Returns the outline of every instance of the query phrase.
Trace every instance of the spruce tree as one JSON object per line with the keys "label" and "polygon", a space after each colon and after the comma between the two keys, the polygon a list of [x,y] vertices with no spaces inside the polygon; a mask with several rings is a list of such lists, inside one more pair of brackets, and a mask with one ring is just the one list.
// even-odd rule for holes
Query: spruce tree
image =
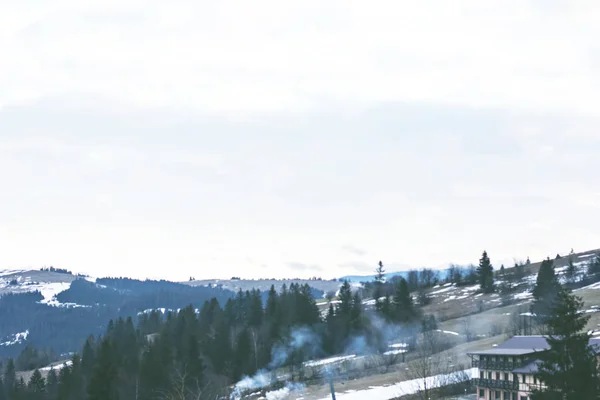
{"label": "spruce tree", "polygon": [[344,281],[339,291],[338,297],[340,301],[338,305],[336,314],[343,318],[350,319],[350,315],[352,307],[352,296],[351,287],[348,281]]}
{"label": "spruce tree", "polygon": [[4,372],[3,380],[4,386],[4,390],[7,398],[10,398],[17,382],[16,377],[16,371],[13,359],[9,359],[6,365]]}
{"label": "spruce tree", "polygon": [[[101,343],[97,358],[97,362],[87,388],[88,396],[88,400],[119,400],[118,391],[116,385],[117,375],[116,354],[109,338],[104,338]],[[113,325],[108,332],[112,332]]]}
{"label": "spruce tree", "polygon": [[46,383],[39,370],[40,369],[36,369],[33,373],[28,384],[28,391],[30,392],[32,400],[39,400],[43,399],[46,391]]}
{"label": "spruce tree", "polygon": [[494,291],[494,286],[493,267],[486,251],[484,251],[480,260],[477,270],[478,279],[481,290],[485,293],[490,293]]}
{"label": "spruce tree", "polygon": [[55,369],[51,368],[46,378],[46,386],[47,398],[50,399],[55,399],[57,395],[58,389],[58,377]]}
{"label": "spruce tree", "polygon": [[396,285],[394,294],[393,299],[393,314],[395,320],[402,323],[406,323],[410,322],[413,318],[415,314],[414,309],[412,298],[409,292],[408,285],[404,278],[400,278]]}
{"label": "spruce tree", "polygon": [[556,276],[553,261],[548,258],[543,261],[538,272],[536,283],[532,292],[533,300],[531,307],[531,311],[534,315],[534,320],[539,330],[544,331],[547,319],[551,316],[550,309],[555,298],[560,288],[560,285]]}
{"label": "spruce tree", "polygon": [[565,272],[565,277],[568,283],[574,283],[575,281],[576,276],[577,272],[576,268],[571,258],[572,257],[569,257],[568,266],[566,271]]}
{"label": "spruce tree", "polygon": [[566,400],[597,399],[600,393],[598,389],[598,369],[595,352],[589,344],[590,335],[584,331],[590,316],[579,312],[584,307],[581,298],[575,296],[567,289],[561,288],[556,295],[549,310],[549,316],[546,322],[551,333],[545,338],[550,346],[549,350],[541,354],[541,363],[538,367],[537,377],[546,388],[535,391],[531,398],[535,400],[557,399]]}
{"label": "spruce tree", "polygon": [[385,270],[382,261],[379,261],[378,265],[375,271],[376,272],[374,285],[373,296],[375,300],[375,306],[377,311],[381,311],[381,303],[379,299],[383,294],[383,287],[385,280]]}

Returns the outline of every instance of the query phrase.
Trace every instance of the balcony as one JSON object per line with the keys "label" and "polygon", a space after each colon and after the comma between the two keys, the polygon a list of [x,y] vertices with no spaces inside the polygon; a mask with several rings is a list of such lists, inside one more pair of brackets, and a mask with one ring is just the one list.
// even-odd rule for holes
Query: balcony
{"label": "balcony", "polygon": [[511,371],[514,369],[522,367],[525,365],[525,361],[512,361],[500,360],[494,361],[488,360],[472,359],[472,367],[481,369],[485,370],[506,371]]}
{"label": "balcony", "polygon": [[519,382],[503,380],[481,379],[477,378],[473,380],[475,386],[482,388],[487,388],[494,389],[515,391],[519,389]]}

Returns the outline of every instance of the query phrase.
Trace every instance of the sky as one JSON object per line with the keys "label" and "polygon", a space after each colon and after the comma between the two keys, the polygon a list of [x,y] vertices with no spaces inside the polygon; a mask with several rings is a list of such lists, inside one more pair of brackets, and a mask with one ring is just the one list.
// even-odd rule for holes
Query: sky
{"label": "sky", "polygon": [[390,270],[474,263],[486,249],[495,265],[600,247],[600,100],[600,1],[568,0],[363,1],[267,0],[245,1],[67,0],[0,0],[0,268],[37,268],[50,265],[92,275],[183,280],[188,278],[335,277],[352,274],[372,274],[379,260]]}

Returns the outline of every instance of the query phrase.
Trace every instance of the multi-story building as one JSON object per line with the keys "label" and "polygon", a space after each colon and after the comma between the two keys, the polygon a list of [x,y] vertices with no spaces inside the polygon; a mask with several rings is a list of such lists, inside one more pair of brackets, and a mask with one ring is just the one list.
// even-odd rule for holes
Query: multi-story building
{"label": "multi-story building", "polygon": [[[472,366],[479,369],[479,375],[475,380],[477,400],[528,400],[533,389],[543,387],[543,383],[537,380],[536,376],[540,353],[550,349],[545,337],[539,336],[516,336],[489,350],[468,353],[472,360]],[[589,341],[597,346],[600,345],[600,338],[593,338]]]}

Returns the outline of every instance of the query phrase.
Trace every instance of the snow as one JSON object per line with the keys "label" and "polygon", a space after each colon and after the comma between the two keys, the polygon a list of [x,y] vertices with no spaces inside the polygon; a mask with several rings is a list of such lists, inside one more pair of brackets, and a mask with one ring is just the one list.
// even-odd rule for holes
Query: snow
{"label": "snow", "polygon": [[384,353],[382,354],[387,355],[396,355],[400,354],[405,353],[408,351],[404,349],[394,349],[396,350],[391,350]]}
{"label": "snow", "polygon": [[587,255],[581,255],[577,257],[579,258],[587,258],[595,256],[595,254],[585,254]]}
{"label": "snow", "polygon": [[65,367],[71,366],[72,365],[72,361],[66,361],[66,362],[62,364],[54,365],[46,367],[40,369],[40,371],[49,371],[53,369],[55,370],[59,370]]}
{"label": "snow", "polygon": [[286,387],[284,387],[284,388],[266,393],[266,396],[265,394],[267,400],[276,400],[285,399],[290,393],[290,389]]}
{"label": "snow", "polygon": [[356,357],[356,355],[349,355],[347,356],[343,356],[333,357],[325,359],[319,360],[308,361],[304,363],[304,366],[308,367],[312,367],[325,365],[344,361],[352,359]]}
{"label": "snow", "polygon": [[518,315],[523,316],[527,316],[531,317],[536,315],[530,312],[524,312],[526,313],[521,313]]}
{"label": "snow", "polygon": [[387,347],[394,348],[407,348],[408,346],[408,344],[406,343],[394,343],[396,344],[391,344]]}
{"label": "snow", "polygon": [[37,288],[45,299],[39,302],[51,306],[64,306],[56,299],[56,295],[70,288],[70,283],[66,282],[56,282],[54,283],[45,283],[41,285]]}
{"label": "snow", "polygon": [[445,302],[457,299],[457,296],[453,295],[449,296],[448,298],[444,299],[443,303],[444,302]]}
{"label": "snow", "polygon": [[438,290],[430,293],[431,294],[439,294],[447,292],[453,290],[454,288],[453,284],[450,284],[453,286],[448,286]]}
{"label": "snow", "polygon": [[[428,387],[437,387],[442,386],[448,382],[452,382],[455,377],[459,374],[466,373],[470,377],[475,376],[477,372],[477,368],[472,368],[456,373],[446,374],[429,377],[422,379],[417,379],[409,380],[386,386],[372,386],[367,389],[347,391],[342,393],[336,393],[336,399],[343,400],[362,400],[366,399],[373,400],[386,400],[416,393],[423,387],[423,383],[426,382]],[[329,395],[319,400],[331,400]]]}
{"label": "snow", "polygon": [[437,330],[437,332],[441,332],[447,334],[456,335],[454,336],[459,336],[459,333],[451,331],[441,330]]}
{"label": "snow", "polygon": [[13,270],[8,269],[4,270],[1,270],[0,273],[0,277],[5,276],[16,274],[20,273],[27,272],[27,270]]}
{"label": "snow", "polygon": [[532,293],[527,291],[519,293],[518,293],[513,296],[514,299],[519,299],[523,300],[524,299],[528,299],[532,297]]}
{"label": "snow", "polygon": [[13,339],[14,340],[1,343],[0,342],[0,346],[9,346],[19,344],[26,340],[28,340],[27,339],[29,335],[29,331],[27,329],[26,331],[17,333],[13,335]]}
{"label": "snow", "polygon": [[595,289],[600,289],[600,282],[596,282],[596,283],[583,287],[573,290],[576,291],[587,289],[592,289],[597,290]]}

